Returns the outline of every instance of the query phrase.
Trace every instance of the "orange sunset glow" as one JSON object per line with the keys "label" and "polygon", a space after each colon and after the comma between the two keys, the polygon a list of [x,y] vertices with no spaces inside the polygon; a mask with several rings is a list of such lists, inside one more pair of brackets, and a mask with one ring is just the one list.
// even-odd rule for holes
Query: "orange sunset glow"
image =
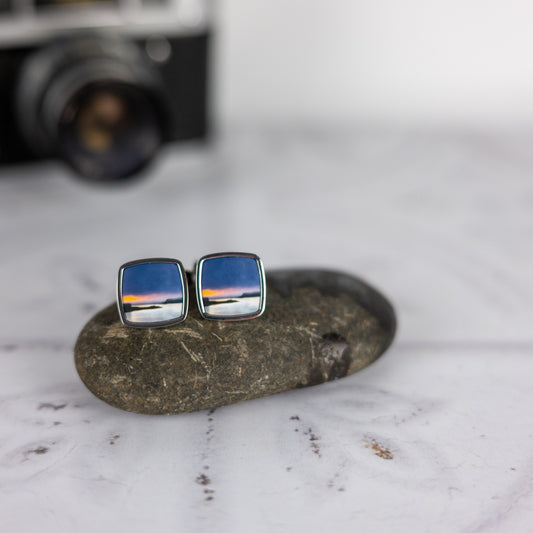
{"label": "orange sunset glow", "polygon": [[173,294],[149,293],[151,294],[133,295],[123,295],[122,300],[125,303],[135,303],[139,304],[156,302],[160,302],[165,300],[168,298],[173,298],[180,297],[179,295]]}
{"label": "orange sunset glow", "polygon": [[202,297],[206,298],[222,298],[235,297],[240,296],[242,293],[254,291],[254,288],[240,287],[228,287],[230,288],[212,289],[202,289]]}

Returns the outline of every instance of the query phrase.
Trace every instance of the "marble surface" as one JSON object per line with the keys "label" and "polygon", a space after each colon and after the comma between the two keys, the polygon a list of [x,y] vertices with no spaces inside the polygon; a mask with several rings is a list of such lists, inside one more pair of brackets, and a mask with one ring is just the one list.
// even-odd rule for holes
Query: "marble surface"
{"label": "marble surface", "polygon": [[[492,132],[338,128],[306,130],[240,126],[221,133],[220,141],[208,150],[191,145],[167,151],[147,179],[126,187],[93,187],[72,178],[62,166],[53,162],[0,170],[0,284],[2,296],[0,342],[0,531],[18,532],[167,531],[273,532],[366,531],[533,531],[533,349],[532,324],[533,132],[527,129]],[[317,266],[354,272],[381,289],[395,304],[399,320],[398,340],[380,360],[356,375],[323,385],[205,412],[166,417],[126,413],[102,403],[83,386],[74,369],[72,350],[78,331],[95,311],[113,300],[116,268],[127,260],[152,256],[178,257],[187,266],[205,253],[238,249],[258,253],[268,267]]]}

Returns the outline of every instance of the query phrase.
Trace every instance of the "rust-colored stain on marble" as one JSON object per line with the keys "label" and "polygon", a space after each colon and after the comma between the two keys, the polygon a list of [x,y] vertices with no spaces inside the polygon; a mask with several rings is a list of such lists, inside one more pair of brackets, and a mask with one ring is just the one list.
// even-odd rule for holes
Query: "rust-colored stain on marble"
{"label": "rust-colored stain on marble", "polygon": [[390,460],[394,459],[394,455],[392,451],[377,442],[377,441],[373,440],[365,444],[365,448],[371,449],[374,453],[374,455],[386,460]]}

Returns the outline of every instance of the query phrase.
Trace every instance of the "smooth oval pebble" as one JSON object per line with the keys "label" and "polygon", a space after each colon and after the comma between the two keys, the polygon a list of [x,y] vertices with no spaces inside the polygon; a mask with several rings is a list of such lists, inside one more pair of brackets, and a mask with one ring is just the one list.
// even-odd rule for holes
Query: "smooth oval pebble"
{"label": "smooth oval pebble", "polygon": [[136,329],[122,326],[114,303],[98,313],[85,325],[78,338],[74,353],[76,368],[83,382],[95,395],[107,403],[124,410],[150,414],[182,413],[216,407],[321,383],[354,373],[371,363],[387,349],[395,335],[396,321],[392,306],[381,294],[359,279],[342,273],[318,270],[282,270],[267,273],[267,306],[263,317],[239,322],[210,321],[200,317],[194,298],[190,300],[189,315],[184,322],[165,328]]}

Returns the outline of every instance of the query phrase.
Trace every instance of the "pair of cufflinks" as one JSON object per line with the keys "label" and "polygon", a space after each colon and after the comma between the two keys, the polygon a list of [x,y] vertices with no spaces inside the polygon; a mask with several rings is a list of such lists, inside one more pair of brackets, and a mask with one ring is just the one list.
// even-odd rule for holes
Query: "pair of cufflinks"
{"label": "pair of cufflinks", "polygon": [[[124,325],[134,327],[160,327],[175,324],[185,320],[188,310],[188,284],[185,270],[181,262],[175,259],[157,258],[132,261],[124,264],[119,269],[117,289],[117,301],[120,318]],[[266,283],[264,269],[261,259],[256,254],[240,253],[218,253],[204,256],[197,262],[195,272],[196,297],[200,313],[205,319],[222,320],[243,320],[259,317],[264,311],[266,303]]]}

